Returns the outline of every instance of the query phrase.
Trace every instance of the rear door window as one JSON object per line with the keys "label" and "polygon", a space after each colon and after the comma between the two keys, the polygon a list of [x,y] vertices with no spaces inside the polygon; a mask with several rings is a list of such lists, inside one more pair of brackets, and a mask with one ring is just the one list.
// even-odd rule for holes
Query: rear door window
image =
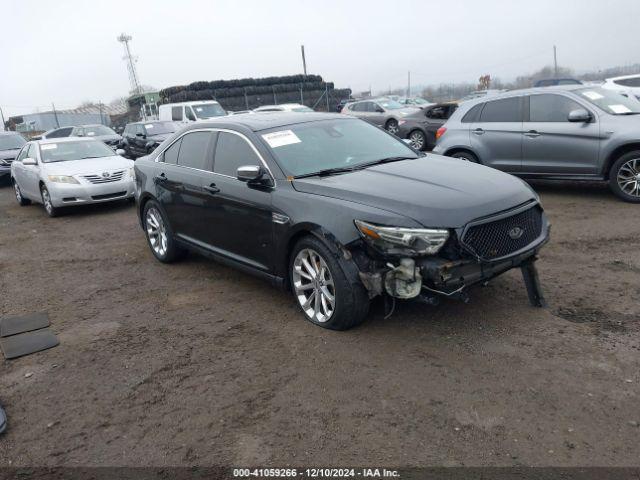
{"label": "rear door window", "polygon": [[217,142],[214,160],[214,173],[230,176],[235,178],[237,175],[237,170],[240,166],[251,165],[261,165],[261,161],[252,148],[245,139],[238,135],[226,132],[220,132]]}
{"label": "rear door window", "polygon": [[487,102],[482,111],[480,117],[480,122],[522,122],[522,104],[521,97],[513,97],[511,98],[501,99]]}
{"label": "rear door window", "polygon": [[209,163],[209,151],[210,141],[212,137],[212,132],[197,132],[189,133],[183,136],[178,157],[178,165],[201,170],[206,170],[210,167]]}
{"label": "rear door window", "polygon": [[530,96],[530,122],[568,122],[569,113],[574,110],[581,109],[585,110],[580,104],[562,95],[548,94],[534,95]]}

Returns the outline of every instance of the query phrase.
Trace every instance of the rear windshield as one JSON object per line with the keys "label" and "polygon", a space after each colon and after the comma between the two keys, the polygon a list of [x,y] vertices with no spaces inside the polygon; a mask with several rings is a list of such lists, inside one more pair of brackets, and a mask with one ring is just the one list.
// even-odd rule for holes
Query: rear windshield
{"label": "rear windshield", "polygon": [[7,150],[18,149],[22,147],[27,141],[19,134],[14,135],[0,135],[0,150]]}
{"label": "rear windshield", "polygon": [[597,87],[595,88],[587,88],[574,91],[579,96],[608,113],[614,115],[631,115],[640,114],[640,103],[636,100],[628,98],[617,92]]}
{"label": "rear windshield", "polygon": [[78,141],[76,142],[66,142],[41,144],[40,147],[41,158],[44,163],[49,163],[65,161],[70,161],[115,156],[114,151],[102,142],[98,141]]}
{"label": "rear windshield", "polygon": [[105,126],[100,125],[97,126],[84,127],[85,135],[88,136],[98,136],[117,135],[115,131],[110,128]]}

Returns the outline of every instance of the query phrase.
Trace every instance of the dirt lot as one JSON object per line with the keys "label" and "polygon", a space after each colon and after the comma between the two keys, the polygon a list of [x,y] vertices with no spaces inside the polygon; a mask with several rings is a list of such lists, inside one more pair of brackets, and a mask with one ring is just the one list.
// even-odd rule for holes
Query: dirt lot
{"label": "dirt lot", "polygon": [[54,349],[12,361],[0,360],[0,399],[9,414],[10,430],[0,438],[0,465],[373,465],[640,465],[640,206],[619,202],[602,186],[536,184],[553,225],[551,243],[544,249],[539,269],[550,306],[547,310],[530,308],[518,270],[473,291],[471,304],[447,302],[436,308],[403,303],[390,320],[383,320],[383,304],[375,303],[369,321],[348,332],[325,331],[303,320],[290,296],[254,278],[194,255],[178,265],[163,265],[153,259],[130,205],[118,204],[78,209],[59,219],[48,219],[40,206],[18,207],[8,186],[0,187],[0,282],[2,315],[47,310],[62,344]]}

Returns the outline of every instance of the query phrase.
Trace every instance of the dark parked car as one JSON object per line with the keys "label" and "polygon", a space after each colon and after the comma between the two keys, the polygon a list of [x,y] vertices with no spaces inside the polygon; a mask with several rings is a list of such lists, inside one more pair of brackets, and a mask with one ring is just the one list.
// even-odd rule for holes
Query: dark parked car
{"label": "dark parked car", "polygon": [[388,97],[379,98],[359,101],[348,104],[343,108],[342,113],[360,118],[368,122],[385,129],[394,135],[398,132],[399,121],[403,119],[408,115],[415,113],[419,109],[415,107],[407,107]]}
{"label": "dark parked car", "polygon": [[65,126],[67,127],[62,127],[50,130],[37,137],[32,138],[35,140],[47,139],[60,138],[64,138],[70,136],[74,128],[73,126]]}
{"label": "dark parked car", "polygon": [[580,85],[583,83],[577,79],[567,78],[550,78],[548,79],[542,79],[535,82],[533,86],[536,87],[545,87],[563,85]]}
{"label": "dark parked car", "polygon": [[99,140],[103,142],[115,150],[115,149],[119,148],[122,138],[122,137],[109,127],[99,124],[94,125],[88,125],[74,126],[70,136],[87,137]]}
{"label": "dark parked car", "polygon": [[572,85],[513,91],[499,96],[464,103],[438,132],[438,140],[433,152],[480,163],[524,177],[554,180],[607,180],[613,193],[626,201],[640,203],[640,103],[616,92],[593,86]]}
{"label": "dark parked car", "polygon": [[147,155],[160,145],[164,140],[177,131],[179,127],[176,123],[167,121],[151,121],[149,122],[139,122],[127,124],[123,133],[121,147],[125,150],[125,154],[128,158],[135,159],[141,156]]}
{"label": "dark parked car", "polygon": [[[175,134],[150,155],[139,159],[135,165],[137,207],[140,221],[153,255],[162,263],[179,259],[187,249],[199,252],[290,289],[308,321],[330,329],[345,329],[360,323],[367,315],[370,299],[378,295],[401,299],[417,299],[434,305],[441,297],[466,299],[469,286],[486,281],[513,268],[521,267],[531,302],[542,304],[533,262],[548,237],[548,224],[537,196],[523,181],[493,169],[444,157],[419,155],[401,140],[361,120],[335,114],[303,113],[275,113],[268,115],[240,115],[192,124]],[[256,321],[261,321],[261,313],[256,311]]]}
{"label": "dark parked car", "polygon": [[398,130],[397,134],[400,138],[409,139],[412,147],[418,150],[430,150],[436,145],[436,132],[442,126],[458,107],[458,103],[442,103],[440,104],[433,104],[422,109],[405,117],[398,122]]}
{"label": "dark parked car", "polygon": [[0,132],[0,179],[1,179],[10,174],[11,168],[11,164],[15,159],[23,146],[26,144],[26,140],[19,133],[13,132]]}

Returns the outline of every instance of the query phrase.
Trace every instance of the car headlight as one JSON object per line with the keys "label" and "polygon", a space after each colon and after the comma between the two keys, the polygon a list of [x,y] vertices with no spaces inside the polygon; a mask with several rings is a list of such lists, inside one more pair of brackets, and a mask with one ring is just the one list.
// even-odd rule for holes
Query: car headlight
{"label": "car headlight", "polygon": [[136,168],[132,167],[128,169],[128,173],[130,177],[134,180],[135,180],[135,169]]}
{"label": "car headlight", "polygon": [[79,184],[79,183],[75,178],[71,176],[61,175],[49,175],[48,178],[51,182],[58,183]]}
{"label": "car headlight", "polygon": [[355,219],[355,224],[364,240],[371,245],[380,249],[389,254],[408,255],[432,255],[438,252],[442,248],[449,237],[449,231],[445,229],[435,229],[392,227],[376,225]]}

